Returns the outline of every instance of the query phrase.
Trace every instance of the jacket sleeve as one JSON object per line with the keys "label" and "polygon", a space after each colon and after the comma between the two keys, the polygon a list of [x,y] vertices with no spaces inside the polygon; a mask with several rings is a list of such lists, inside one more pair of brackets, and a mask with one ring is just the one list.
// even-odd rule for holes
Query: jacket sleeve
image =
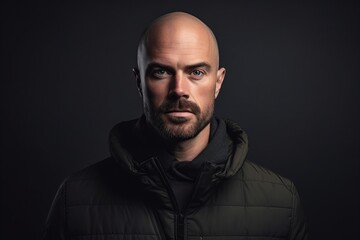
{"label": "jacket sleeve", "polygon": [[304,213],[302,208],[300,204],[300,200],[299,195],[294,185],[295,184],[292,184],[293,204],[291,221],[290,240],[308,240],[308,227]]}
{"label": "jacket sleeve", "polygon": [[64,181],[59,188],[56,194],[50,209],[46,222],[45,229],[43,235],[43,240],[65,240],[70,239],[67,237],[66,230],[66,201],[65,203],[66,182]]}

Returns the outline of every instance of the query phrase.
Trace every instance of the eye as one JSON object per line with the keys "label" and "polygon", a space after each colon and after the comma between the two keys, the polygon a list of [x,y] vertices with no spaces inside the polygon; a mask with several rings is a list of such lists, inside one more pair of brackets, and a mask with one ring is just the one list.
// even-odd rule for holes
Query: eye
{"label": "eye", "polygon": [[203,78],[205,74],[206,73],[198,69],[196,69],[191,72],[191,77],[198,80]]}
{"label": "eye", "polygon": [[171,74],[166,70],[161,68],[157,68],[159,69],[155,69],[151,71],[151,76],[157,79],[161,79],[166,77]]}

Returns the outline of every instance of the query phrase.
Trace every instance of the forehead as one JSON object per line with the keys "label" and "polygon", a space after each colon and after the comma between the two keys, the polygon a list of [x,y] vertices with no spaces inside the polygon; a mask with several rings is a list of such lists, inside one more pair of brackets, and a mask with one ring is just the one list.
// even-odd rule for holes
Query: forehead
{"label": "forehead", "polygon": [[183,26],[176,24],[171,24],[165,25],[150,30],[147,36],[144,40],[144,53],[141,57],[146,57],[147,61],[151,62],[153,61],[171,63],[178,63],[176,64],[187,63],[191,64],[199,61],[205,61],[211,64],[216,64],[216,54],[214,42],[209,32],[202,26]]}

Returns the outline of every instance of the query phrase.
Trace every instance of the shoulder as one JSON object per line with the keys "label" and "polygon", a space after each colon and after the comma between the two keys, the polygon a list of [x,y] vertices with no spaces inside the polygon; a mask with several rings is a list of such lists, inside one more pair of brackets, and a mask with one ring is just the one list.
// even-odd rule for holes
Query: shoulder
{"label": "shoulder", "polygon": [[282,186],[286,188],[290,191],[292,191],[293,186],[293,182],[289,179],[278,174],[268,169],[253,162],[246,160],[244,163],[240,172],[241,173],[238,177],[242,176],[241,177],[244,181],[249,182],[255,182],[273,184]]}
{"label": "shoulder", "polygon": [[128,180],[126,175],[122,173],[120,166],[112,158],[108,158],[99,162],[89,166],[73,174],[65,179],[60,188],[65,197],[67,206],[88,205],[108,204],[114,201],[121,201],[131,190],[132,184]]}
{"label": "shoulder", "polygon": [[119,169],[119,167],[115,161],[110,157],[108,157],[108,158],[90,165],[74,173],[66,178],[66,182],[70,183],[71,182],[83,181],[90,180],[98,179],[109,175],[109,173]]}
{"label": "shoulder", "polygon": [[249,206],[258,206],[276,208],[292,209],[294,198],[296,195],[296,190],[292,181],[272,171],[252,162],[245,160],[239,171],[234,175],[226,180],[222,190],[224,193],[231,194],[241,204]]}
{"label": "shoulder", "polygon": [[246,202],[247,206],[262,206],[263,209],[268,209],[269,211],[267,216],[269,220],[274,220],[273,215],[283,216],[283,219],[289,219],[290,239],[307,239],[307,225],[303,210],[300,203],[300,197],[294,184],[291,180],[276,173],[261,166],[249,161],[245,161],[241,170],[237,176],[237,180],[241,179],[244,186],[244,195],[246,195]]}

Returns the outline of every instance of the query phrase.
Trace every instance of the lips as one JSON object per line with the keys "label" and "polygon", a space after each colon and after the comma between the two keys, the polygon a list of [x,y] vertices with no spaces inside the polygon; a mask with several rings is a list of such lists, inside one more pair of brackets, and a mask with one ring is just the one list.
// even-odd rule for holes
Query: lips
{"label": "lips", "polygon": [[187,112],[192,113],[194,112],[189,109],[169,109],[171,110],[166,110],[165,113],[173,113],[180,112],[178,113]]}
{"label": "lips", "polygon": [[[168,111],[170,112],[166,112],[165,114],[169,120],[176,123],[184,123],[184,121],[185,119],[190,120],[191,117],[195,115],[191,112],[187,111]],[[178,119],[183,119],[179,122],[179,120]]]}

